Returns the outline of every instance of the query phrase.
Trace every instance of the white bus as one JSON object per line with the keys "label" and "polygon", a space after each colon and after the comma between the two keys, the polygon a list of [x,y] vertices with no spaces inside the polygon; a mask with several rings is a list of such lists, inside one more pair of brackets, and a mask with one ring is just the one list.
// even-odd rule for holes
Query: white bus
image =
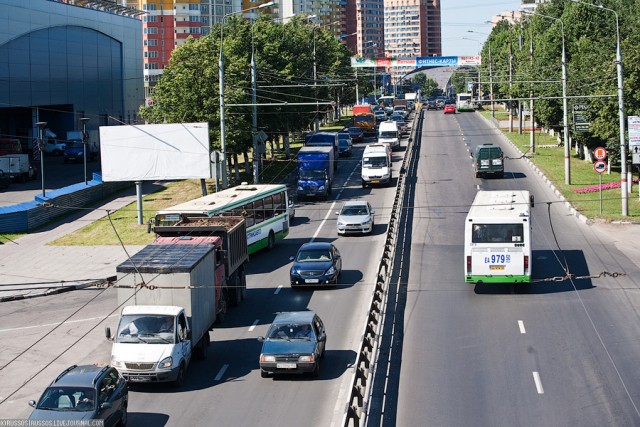
{"label": "white bus", "polygon": [[465,245],[464,249],[465,261],[465,283],[527,283],[531,281],[532,273],[531,222],[530,209],[533,205],[533,198],[526,190],[510,190],[508,191],[478,191],[465,221]]}
{"label": "white bus", "polygon": [[188,214],[192,216],[217,216],[221,215],[238,216],[244,216],[246,220],[248,251],[250,255],[265,247],[271,249],[277,241],[281,240],[287,236],[289,232],[290,215],[293,211],[292,203],[288,200],[286,185],[257,185],[244,183],[241,185],[198,198],[160,211],[156,215],[155,222],[156,226],[166,226],[171,225],[180,220],[180,216],[175,214]]}
{"label": "white bus", "polygon": [[460,93],[456,95],[456,107],[459,111],[462,107],[464,109],[466,108],[471,109],[471,104],[472,94],[470,93]]}

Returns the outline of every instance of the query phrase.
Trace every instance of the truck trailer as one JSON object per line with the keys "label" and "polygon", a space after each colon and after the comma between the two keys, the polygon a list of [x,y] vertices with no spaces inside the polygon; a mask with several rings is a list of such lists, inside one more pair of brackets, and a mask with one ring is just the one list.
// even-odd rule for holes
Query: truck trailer
{"label": "truck trailer", "polygon": [[117,298],[119,306],[123,307],[113,338],[109,327],[105,331],[108,339],[113,339],[111,362],[128,381],[144,383],[171,382],[178,387],[183,384],[184,376],[192,357],[205,358],[210,340],[209,332],[215,323],[224,320],[228,303],[237,303],[243,298],[246,285],[244,277],[244,264],[248,259],[246,241],[246,227],[244,219],[236,217],[218,218],[194,218],[180,217],[174,226],[156,227],[158,236],[153,244],[147,246],[117,267]]}

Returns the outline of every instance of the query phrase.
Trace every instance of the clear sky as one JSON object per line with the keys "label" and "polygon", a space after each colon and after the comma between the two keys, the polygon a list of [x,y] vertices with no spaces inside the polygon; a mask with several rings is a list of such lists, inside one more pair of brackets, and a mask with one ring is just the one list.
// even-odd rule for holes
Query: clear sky
{"label": "clear sky", "polygon": [[[489,34],[492,26],[484,21],[490,21],[492,17],[506,11],[520,10],[521,0],[440,0],[442,29],[442,48],[444,56],[476,55],[484,42],[486,35],[467,32],[471,30]],[[467,40],[462,38],[470,38],[480,41]]]}

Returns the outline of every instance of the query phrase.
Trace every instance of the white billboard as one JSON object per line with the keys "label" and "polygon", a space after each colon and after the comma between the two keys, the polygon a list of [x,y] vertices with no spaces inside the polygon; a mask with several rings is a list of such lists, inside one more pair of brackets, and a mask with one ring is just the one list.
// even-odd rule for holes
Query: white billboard
{"label": "white billboard", "polygon": [[103,182],[118,181],[140,181],[211,178],[209,137],[208,132],[208,123],[183,123],[179,124],[168,124],[105,126],[100,126],[100,145],[102,169],[102,178]]}

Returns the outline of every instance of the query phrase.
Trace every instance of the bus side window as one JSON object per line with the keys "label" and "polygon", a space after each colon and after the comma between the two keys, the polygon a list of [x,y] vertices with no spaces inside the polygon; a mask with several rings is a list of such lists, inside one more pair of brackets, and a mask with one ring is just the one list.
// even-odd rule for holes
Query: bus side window
{"label": "bus side window", "polygon": [[274,195],[273,196],[273,203],[275,210],[275,214],[278,215],[285,213],[286,209],[286,207],[284,203],[285,197],[284,198],[284,193],[278,193]]}
{"label": "bus side window", "polygon": [[254,207],[254,214],[255,224],[263,222],[264,218],[264,211],[263,200],[261,199],[259,200],[258,200],[253,203]]}
{"label": "bus side window", "polygon": [[274,206],[272,198],[272,196],[268,196],[263,199],[264,205],[264,216],[265,220],[268,219],[272,218],[274,215]]}
{"label": "bus side window", "polygon": [[246,226],[249,227],[255,224],[256,223],[255,218],[254,204],[251,202],[246,204],[242,207],[242,214],[245,218],[246,222]]}

